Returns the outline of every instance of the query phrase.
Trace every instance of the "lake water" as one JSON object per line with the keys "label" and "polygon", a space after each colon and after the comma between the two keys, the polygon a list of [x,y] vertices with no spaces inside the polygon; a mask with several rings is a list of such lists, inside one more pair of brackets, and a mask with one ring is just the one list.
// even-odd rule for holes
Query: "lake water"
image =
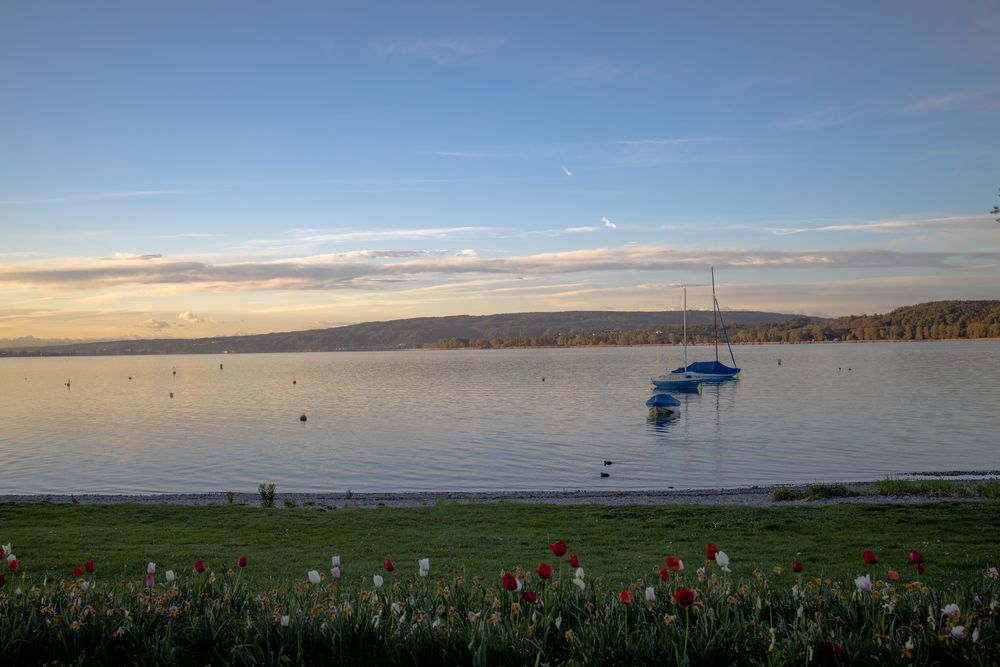
{"label": "lake water", "polygon": [[[735,349],[743,374],[739,381],[705,386],[702,394],[680,394],[681,415],[661,424],[647,422],[648,378],[680,363],[680,348],[625,348],[0,359],[0,493],[87,493],[255,491],[259,482],[276,482],[280,491],[527,490],[598,490],[724,487],[772,483],[877,479],[892,473],[998,469],[1000,342],[741,346]],[[712,348],[689,348],[692,360],[714,357]]]}

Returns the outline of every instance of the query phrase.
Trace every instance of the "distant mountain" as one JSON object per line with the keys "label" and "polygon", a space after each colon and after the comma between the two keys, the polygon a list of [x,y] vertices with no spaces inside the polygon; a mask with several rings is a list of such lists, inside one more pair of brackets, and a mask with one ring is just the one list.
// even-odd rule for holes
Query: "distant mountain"
{"label": "distant mountain", "polygon": [[[157,339],[83,343],[0,350],[2,356],[110,355],[155,354],[297,352],[353,350],[381,350],[431,346],[448,339],[488,341],[522,339],[521,345],[532,345],[532,338],[616,333],[637,330],[660,330],[681,327],[683,312],[568,311],[503,314],[476,316],[427,317],[365,323],[333,328],[292,332],[191,339]],[[724,316],[729,326],[752,327],[768,323],[780,323],[803,316],[753,311],[725,311]],[[711,325],[713,317],[712,311],[688,311],[688,326]]]}

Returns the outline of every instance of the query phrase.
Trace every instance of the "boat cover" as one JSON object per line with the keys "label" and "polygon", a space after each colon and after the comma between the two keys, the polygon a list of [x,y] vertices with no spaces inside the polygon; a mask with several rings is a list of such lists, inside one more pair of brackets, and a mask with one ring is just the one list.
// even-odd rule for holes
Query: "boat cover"
{"label": "boat cover", "polygon": [[681,405],[680,401],[668,394],[656,394],[646,401],[646,407],[675,407]]}
{"label": "boat cover", "polygon": [[717,361],[707,361],[705,362],[695,362],[690,364],[686,368],[682,367],[671,372],[676,373],[682,373],[689,372],[706,374],[729,375],[735,375],[740,369],[727,366]]}

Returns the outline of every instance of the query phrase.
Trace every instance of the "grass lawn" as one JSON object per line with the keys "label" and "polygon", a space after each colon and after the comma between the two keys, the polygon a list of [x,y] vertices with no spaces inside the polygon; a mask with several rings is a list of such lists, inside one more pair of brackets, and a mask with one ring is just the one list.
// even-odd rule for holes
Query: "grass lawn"
{"label": "grass lawn", "polygon": [[236,506],[0,504],[0,543],[12,543],[25,577],[63,577],[86,560],[95,560],[99,578],[106,582],[141,581],[149,561],[157,562],[159,571],[187,572],[198,558],[216,570],[232,567],[241,554],[251,561],[243,576],[259,585],[280,585],[304,580],[308,569],[328,573],[331,554],[341,555],[345,582],[370,578],[389,557],[407,577],[416,574],[418,558],[430,557],[432,571],[464,568],[466,576],[499,577],[499,572],[521,565],[534,569],[539,561],[558,563],[546,546],[564,538],[589,573],[616,585],[653,577],[668,553],[681,557],[689,569],[704,564],[704,545],[710,541],[730,554],[735,577],[748,576],[755,567],[768,571],[801,560],[808,574],[847,579],[865,571],[861,550],[874,549],[882,564],[912,575],[906,558],[910,549],[920,550],[927,560],[926,582],[939,585],[981,577],[986,566],[1000,564],[1000,502],[990,500],[919,505],[840,505],[761,508],[688,506],[577,506],[441,503],[431,507],[324,510],[319,508],[264,509]]}

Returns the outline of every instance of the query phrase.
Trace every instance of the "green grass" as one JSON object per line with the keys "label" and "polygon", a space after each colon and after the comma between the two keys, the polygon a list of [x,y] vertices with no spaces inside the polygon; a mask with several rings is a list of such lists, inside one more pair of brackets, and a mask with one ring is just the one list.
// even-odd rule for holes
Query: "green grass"
{"label": "green grass", "polygon": [[967,497],[975,495],[974,490],[967,485],[961,485],[949,480],[920,480],[886,479],[873,483],[872,492],[877,495],[893,496],[914,495],[934,497]]}
{"label": "green grass", "polygon": [[158,563],[158,571],[188,572],[197,558],[217,570],[232,566],[240,555],[248,556],[247,581],[264,586],[304,581],[307,570],[329,571],[331,554],[341,555],[345,582],[368,580],[389,557],[403,574],[414,575],[419,557],[430,557],[433,571],[453,570],[489,578],[521,564],[532,570],[539,561],[556,562],[547,546],[564,538],[590,574],[606,578],[613,585],[633,581],[660,567],[666,554],[678,555],[692,568],[704,563],[704,545],[710,541],[731,555],[734,576],[749,576],[755,566],[765,571],[798,560],[805,563],[809,574],[849,578],[863,571],[862,549],[874,549],[884,565],[906,570],[909,549],[919,549],[927,559],[927,581],[940,582],[979,578],[987,565],[1000,564],[1000,546],[994,538],[1000,528],[1000,503],[989,500],[976,503],[939,503],[924,505],[843,505],[760,508],[689,506],[567,506],[441,503],[431,507],[329,510],[324,508],[262,509],[229,504],[205,507],[133,505],[0,504],[0,543],[12,543],[26,577],[62,577],[86,560],[95,560],[102,582],[140,581],[150,560]]}

